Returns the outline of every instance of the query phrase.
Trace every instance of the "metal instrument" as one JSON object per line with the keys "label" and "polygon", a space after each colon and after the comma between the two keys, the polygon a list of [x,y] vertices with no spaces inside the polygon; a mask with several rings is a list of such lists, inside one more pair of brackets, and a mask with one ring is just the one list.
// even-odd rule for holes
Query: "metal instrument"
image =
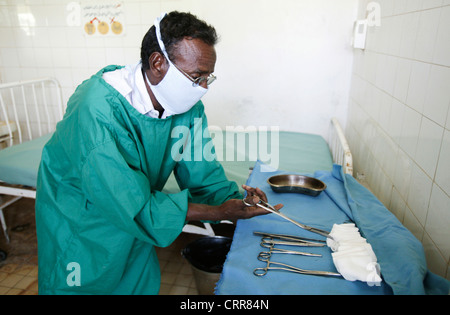
{"label": "metal instrument", "polygon": [[328,238],[333,239],[329,234],[329,232],[316,228],[308,226],[304,224],[298,222],[281,213],[280,211],[276,209],[271,205],[259,198],[259,202],[255,203],[252,198],[254,196],[246,195],[248,196],[243,199],[245,206],[250,207],[256,206],[275,214],[290,222],[303,229],[320,235],[324,236]]}
{"label": "metal instrument", "polygon": [[306,270],[296,267],[288,265],[283,263],[270,261],[271,255],[261,254],[258,256],[258,260],[262,261],[267,263],[266,267],[262,268],[257,268],[253,270],[254,275],[261,277],[266,275],[271,270],[278,270],[291,272],[301,274],[309,275],[324,276],[341,277],[341,274],[333,272],[321,271]]}
{"label": "metal instrument", "polygon": [[327,241],[308,238],[307,238],[296,236],[282,234],[278,234],[262,232],[254,231],[253,234],[256,235],[264,237],[269,237],[273,239],[279,239],[288,241],[301,242],[306,242],[310,241],[318,243],[324,243],[320,245],[326,246],[325,245]]}
{"label": "metal instrument", "polygon": [[267,251],[260,252],[257,259],[268,264],[263,268],[257,268],[253,270],[254,275],[262,277],[266,275],[269,270],[280,270],[309,275],[328,276],[341,276],[339,273],[320,271],[305,270],[282,263],[270,261],[273,254],[284,254],[299,255],[313,257],[322,257],[322,255],[289,250],[275,247],[274,245],[307,247],[321,247],[326,246],[324,241],[310,239],[287,235],[258,232],[254,231],[254,235],[262,236],[260,245],[264,248],[270,249]]}
{"label": "metal instrument", "polygon": [[260,246],[269,250],[268,252],[261,252],[260,256],[270,257],[271,254],[287,254],[308,256],[315,257],[322,257],[322,255],[291,250],[275,247],[277,245],[287,246],[310,247],[322,247],[326,245],[323,241],[311,242],[311,239],[304,239],[299,237],[286,235],[274,234],[259,232],[254,232],[254,235],[262,236]]}

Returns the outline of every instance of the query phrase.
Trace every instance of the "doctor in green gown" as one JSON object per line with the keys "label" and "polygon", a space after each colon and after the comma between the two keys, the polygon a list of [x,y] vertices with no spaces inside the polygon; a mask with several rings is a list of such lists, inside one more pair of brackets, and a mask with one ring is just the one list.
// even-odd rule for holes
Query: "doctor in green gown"
{"label": "doctor in green gown", "polygon": [[[245,207],[236,183],[228,181],[220,164],[207,156],[213,153],[207,145],[211,140],[201,99],[215,78],[213,74],[216,60],[215,44],[218,38],[213,28],[189,13],[172,12],[159,18],[143,39],[140,63],[126,67],[112,66],[106,67],[80,85],[70,99],[64,119],[58,125],[55,133],[44,149],[39,172],[36,205],[39,269],[39,294],[157,294],[160,286],[159,264],[154,247],[167,247],[179,236],[186,222],[193,220],[214,221],[244,219],[267,213],[255,207]],[[182,192],[173,195],[160,192],[173,171]],[[243,187],[264,200],[264,193],[257,189]]]}

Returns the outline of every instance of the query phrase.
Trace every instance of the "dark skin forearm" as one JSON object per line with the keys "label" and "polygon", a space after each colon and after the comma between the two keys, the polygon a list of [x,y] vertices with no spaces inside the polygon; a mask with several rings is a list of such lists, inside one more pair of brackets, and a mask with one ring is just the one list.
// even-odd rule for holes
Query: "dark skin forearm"
{"label": "dark skin forearm", "polygon": [[[236,221],[239,219],[247,219],[261,215],[268,214],[269,212],[261,208],[255,206],[253,207],[244,206],[243,200],[232,199],[225,202],[221,205],[217,206],[213,206],[201,204],[189,204],[189,206],[186,218],[187,221],[218,221],[225,220]],[[267,202],[267,196],[258,188],[253,188],[243,185],[243,188],[247,191],[249,195],[253,195],[256,201],[259,198]],[[274,207],[279,210],[283,205],[279,204]]]}

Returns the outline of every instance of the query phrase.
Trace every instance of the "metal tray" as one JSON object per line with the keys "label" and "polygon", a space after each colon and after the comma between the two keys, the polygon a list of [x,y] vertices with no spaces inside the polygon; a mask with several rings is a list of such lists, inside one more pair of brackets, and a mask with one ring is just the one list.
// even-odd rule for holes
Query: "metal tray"
{"label": "metal tray", "polygon": [[323,191],[327,188],[326,184],[319,180],[315,178],[299,175],[278,175],[270,177],[267,181],[273,191],[279,193],[297,193],[304,194],[315,197],[319,195]]}

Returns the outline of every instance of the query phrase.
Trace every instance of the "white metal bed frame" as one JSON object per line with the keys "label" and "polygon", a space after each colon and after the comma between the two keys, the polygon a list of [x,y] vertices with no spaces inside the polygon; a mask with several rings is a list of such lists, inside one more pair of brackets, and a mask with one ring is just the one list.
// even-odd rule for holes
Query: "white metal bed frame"
{"label": "white metal bed frame", "polygon": [[[0,143],[9,142],[9,146],[15,145],[17,135],[19,145],[25,141],[32,140],[35,136],[32,130],[30,114],[30,108],[34,106],[37,122],[37,137],[54,131],[57,122],[63,118],[63,108],[61,88],[57,80],[50,78],[16,82],[0,85],[0,104],[1,108],[0,117],[3,117],[4,121],[0,121],[0,130],[8,130],[4,135],[0,134]],[[337,119],[331,119],[330,134],[328,141],[329,146],[332,153],[334,163],[342,165],[345,173],[353,176],[353,167],[352,156],[342,128]],[[9,241],[3,210],[4,209],[22,198],[36,198],[36,191],[34,187],[20,187],[9,185],[0,180],[0,201],[2,195],[12,196],[12,198],[0,205],[0,220],[7,241]],[[203,227],[187,223],[182,232],[210,236],[214,236],[215,233],[210,223],[203,223]],[[56,121],[51,122],[50,116],[51,110],[46,91],[46,86],[55,87],[58,112]],[[47,130],[43,131],[40,113],[45,113],[47,120]],[[39,108],[38,99],[37,87],[41,88],[41,100],[44,108]],[[8,92],[11,105],[7,107],[3,94],[4,90]],[[23,116],[24,120],[19,119],[18,108],[20,103],[24,108]],[[13,112],[14,119],[10,121],[8,113]],[[16,94],[19,94],[19,101],[17,101]],[[228,221],[221,221],[224,223],[232,223]],[[32,100],[27,99],[31,95]]]}
{"label": "white metal bed frame", "polygon": [[[63,110],[61,88],[57,80],[50,78],[43,78],[32,80],[15,82],[0,85],[0,116],[5,120],[0,122],[0,125],[4,127],[0,136],[0,144],[5,142],[11,146],[35,139],[53,131],[57,122],[61,120],[63,116]],[[0,219],[3,230],[8,243],[10,243],[3,211],[7,207],[22,198],[36,198],[36,190],[32,187],[23,187],[16,185],[10,185],[0,181],[0,201],[3,194],[13,197],[0,205]],[[51,107],[57,107],[56,114]],[[51,94],[51,89],[54,89],[55,95]],[[31,114],[34,109],[34,115]],[[8,97],[7,101],[4,100]]]}
{"label": "white metal bed frame", "polygon": [[331,124],[330,133],[329,137],[328,142],[333,159],[333,162],[342,166],[344,173],[353,176],[353,159],[352,154],[345,135],[344,131],[337,118],[333,117],[331,120]]}

